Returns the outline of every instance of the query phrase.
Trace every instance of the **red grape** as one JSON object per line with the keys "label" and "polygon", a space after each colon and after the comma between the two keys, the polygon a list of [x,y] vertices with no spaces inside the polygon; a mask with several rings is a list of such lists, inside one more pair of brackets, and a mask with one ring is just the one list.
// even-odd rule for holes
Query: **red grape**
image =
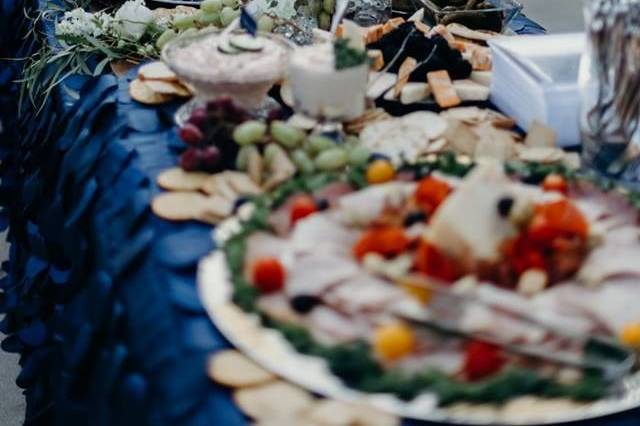
{"label": "red grape", "polygon": [[191,123],[186,123],[180,130],[179,134],[181,139],[188,145],[194,146],[198,144],[203,140],[204,136],[201,130],[195,125]]}
{"label": "red grape", "polygon": [[206,108],[202,107],[197,107],[193,109],[193,110],[189,119],[188,118],[188,123],[194,124],[196,126],[201,129],[206,121],[207,117],[207,112]]}
{"label": "red grape", "polygon": [[209,146],[202,149],[200,155],[202,168],[207,171],[214,171],[217,169],[220,162],[221,154],[219,150],[216,146]]}
{"label": "red grape", "polygon": [[202,155],[200,150],[196,148],[191,147],[181,154],[180,159],[180,166],[183,170],[188,171],[194,171],[198,170],[201,164],[201,159]]}

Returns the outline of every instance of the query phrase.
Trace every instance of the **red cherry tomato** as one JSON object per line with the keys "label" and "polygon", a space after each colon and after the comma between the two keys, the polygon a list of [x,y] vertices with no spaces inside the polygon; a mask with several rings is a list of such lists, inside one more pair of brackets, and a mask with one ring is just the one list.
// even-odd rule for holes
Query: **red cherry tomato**
{"label": "red cherry tomato", "polygon": [[315,201],[311,196],[305,195],[298,195],[292,203],[290,211],[290,221],[291,225],[295,224],[298,220],[310,215],[314,213],[318,210],[317,205]]}
{"label": "red cherry tomato", "polygon": [[584,238],[588,237],[589,225],[586,219],[580,210],[570,201],[566,199],[563,199],[543,204],[536,207],[536,213],[532,222],[531,226],[533,226],[537,216],[542,217],[541,221],[544,220],[547,226],[554,230],[557,234],[572,235]]}
{"label": "red cherry tomato", "polygon": [[467,344],[465,351],[465,355],[463,371],[467,379],[473,381],[487,377],[500,371],[506,363],[506,358],[502,352],[497,346],[487,343],[479,341],[472,341]]}
{"label": "red cherry tomato", "polygon": [[286,275],[286,271],[284,267],[277,258],[267,257],[256,261],[253,266],[253,282],[254,286],[264,293],[268,293],[281,290],[284,286]]}
{"label": "red cherry tomato", "polygon": [[416,201],[423,211],[428,214],[433,213],[442,202],[447,198],[451,191],[451,188],[448,183],[430,176],[423,179],[418,184],[415,193],[415,197]]}
{"label": "red cherry tomato", "polygon": [[415,266],[418,271],[435,278],[448,282],[452,282],[459,278],[460,274],[456,263],[444,254],[436,247],[423,240],[421,241],[416,254]]}
{"label": "red cherry tomato", "polygon": [[542,186],[545,191],[556,191],[565,194],[568,192],[568,185],[566,179],[562,176],[558,174],[552,173],[545,177],[544,181]]}
{"label": "red cherry tomato", "polygon": [[376,253],[388,257],[398,255],[407,249],[410,242],[405,233],[403,227],[395,226],[385,226],[367,230],[353,247],[353,252],[354,256],[360,259],[368,253]]}

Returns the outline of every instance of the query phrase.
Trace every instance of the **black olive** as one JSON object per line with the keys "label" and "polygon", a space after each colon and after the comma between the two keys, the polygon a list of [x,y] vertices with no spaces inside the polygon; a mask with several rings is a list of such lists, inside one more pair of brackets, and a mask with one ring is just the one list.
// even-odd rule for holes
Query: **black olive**
{"label": "black olive", "polygon": [[369,162],[372,162],[378,160],[390,161],[390,157],[381,153],[373,153],[370,155]]}
{"label": "black olive", "polygon": [[502,198],[498,201],[497,208],[498,213],[500,216],[505,218],[509,216],[511,210],[514,204],[514,199],[511,197],[506,196]]}
{"label": "black olive", "polygon": [[308,295],[299,295],[293,297],[290,302],[292,309],[299,313],[304,314],[308,313],[321,303],[321,299],[316,296]]}
{"label": "black olive", "polygon": [[317,199],[316,202],[316,207],[318,211],[320,211],[327,210],[329,207],[329,203],[326,199],[322,198],[323,199]]}
{"label": "black olive", "polygon": [[409,227],[417,223],[425,222],[427,218],[427,214],[421,211],[416,211],[410,213],[405,217],[404,224],[405,227]]}

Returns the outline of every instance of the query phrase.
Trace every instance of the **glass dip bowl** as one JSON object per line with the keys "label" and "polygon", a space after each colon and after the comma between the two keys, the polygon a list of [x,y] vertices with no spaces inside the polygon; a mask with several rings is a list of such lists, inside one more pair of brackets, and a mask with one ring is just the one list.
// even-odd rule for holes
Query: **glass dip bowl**
{"label": "glass dip bowl", "polygon": [[268,33],[259,33],[255,38],[239,30],[227,34],[217,29],[201,32],[191,36],[178,37],[167,44],[162,51],[162,59],[171,70],[175,72],[179,79],[193,87],[195,94],[194,100],[184,106],[184,110],[178,113],[178,119],[189,112],[195,105],[222,97],[230,97],[240,106],[250,110],[260,109],[267,98],[267,94],[271,87],[285,76],[289,55],[292,49],[290,42],[280,36]]}

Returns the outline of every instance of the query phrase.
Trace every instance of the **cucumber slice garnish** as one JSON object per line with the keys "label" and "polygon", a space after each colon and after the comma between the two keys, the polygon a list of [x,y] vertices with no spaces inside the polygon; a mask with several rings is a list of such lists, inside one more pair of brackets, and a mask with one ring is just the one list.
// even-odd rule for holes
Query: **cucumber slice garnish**
{"label": "cucumber slice garnish", "polygon": [[231,46],[239,50],[250,52],[257,52],[261,51],[264,47],[264,42],[259,38],[248,35],[238,35],[230,38],[229,43]]}
{"label": "cucumber slice garnish", "polygon": [[229,40],[222,40],[220,44],[218,44],[217,48],[219,52],[226,54],[234,55],[242,52],[238,49],[231,44],[230,45]]}

